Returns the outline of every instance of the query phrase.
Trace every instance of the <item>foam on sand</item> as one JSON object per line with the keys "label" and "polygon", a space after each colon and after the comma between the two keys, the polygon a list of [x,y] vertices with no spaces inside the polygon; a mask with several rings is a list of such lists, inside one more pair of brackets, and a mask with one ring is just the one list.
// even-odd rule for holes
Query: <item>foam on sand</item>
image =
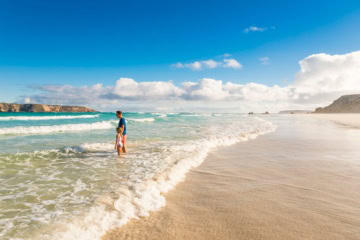
{"label": "foam on sand", "polygon": [[92,118],[96,118],[100,116],[98,115],[79,115],[77,116],[16,116],[0,117],[0,121],[9,121],[16,120],[14,121],[20,120],[18,121],[36,120],[52,120],[71,119],[77,119]]}
{"label": "foam on sand", "polygon": [[48,126],[39,126],[21,127],[21,126],[6,128],[0,128],[0,135],[14,135],[35,134],[47,134],[65,132],[74,132],[94,130],[109,129],[114,128],[114,124],[112,124],[117,122],[115,121],[103,121],[99,122],[82,124],[68,124]]}

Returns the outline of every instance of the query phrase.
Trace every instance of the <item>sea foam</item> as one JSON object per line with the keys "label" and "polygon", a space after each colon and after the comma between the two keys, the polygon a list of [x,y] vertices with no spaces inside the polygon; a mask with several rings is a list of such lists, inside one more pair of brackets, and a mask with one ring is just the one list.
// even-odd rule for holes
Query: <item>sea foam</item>
{"label": "sea foam", "polygon": [[97,130],[114,128],[114,123],[118,122],[116,121],[103,121],[99,122],[92,123],[76,124],[68,124],[48,126],[36,126],[24,127],[20,126],[7,128],[0,128],[0,135],[13,135],[36,134],[47,134],[65,132],[77,132],[82,131]]}
{"label": "sea foam", "polygon": [[153,118],[140,118],[136,119],[132,118],[127,118],[128,121],[143,122],[152,122],[156,120]]}
{"label": "sea foam", "polygon": [[[227,127],[229,131],[221,134],[214,134],[198,140],[190,140],[183,144],[179,144],[168,146],[163,161],[168,162],[168,166],[161,169],[157,174],[150,178],[141,181],[135,180],[130,182],[116,190],[111,197],[107,195],[103,195],[96,200],[97,204],[93,206],[82,216],[75,217],[69,221],[68,219],[57,223],[53,230],[34,239],[85,240],[98,239],[110,229],[121,226],[127,223],[130,219],[148,216],[150,212],[158,210],[165,206],[166,202],[164,194],[175,187],[177,183],[183,180],[187,172],[191,169],[201,164],[211,150],[217,147],[231,145],[238,142],[245,141],[256,138],[258,136],[275,130],[276,126],[269,122],[258,118],[252,118],[248,123],[236,124]],[[100,145],[92,145],[94,150],[102,147]],[[89,144],[87,147],[91,148]]]}
{"label": "sea foam", "polygon": [[8,121],[17,120],[21,121],[36,120],[53,120],[70,119],[77,119],[92,118],[96,118],[100,116],[98,115],[83,115],[71,116],[67,116],[63,115],[65,116],[16,116],[0,117],[0,121]]}

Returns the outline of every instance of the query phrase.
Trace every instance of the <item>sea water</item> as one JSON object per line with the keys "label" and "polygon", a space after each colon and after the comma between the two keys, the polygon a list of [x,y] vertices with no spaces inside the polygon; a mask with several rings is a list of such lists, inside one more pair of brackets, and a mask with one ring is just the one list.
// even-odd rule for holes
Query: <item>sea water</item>
{"label": "sea water", "polygon": [[205,158],[209,151],[217,147],[233,144],[240,141],[244,141],[275,130],[276,126],[267,120],[259,117],[242,114],[159,113],[124,113],[127,122],[128,142],[128,153],[119,157],[114,149],[117,121],[114,113],[0,113],[0,239],[87,239],[99,239],[107,230],[127,223],[130,219],[148,216],[149,212],[158,210],[166,204],[164,193],[174,188],[177,183],[182,180],[190,169],[199,165]]}

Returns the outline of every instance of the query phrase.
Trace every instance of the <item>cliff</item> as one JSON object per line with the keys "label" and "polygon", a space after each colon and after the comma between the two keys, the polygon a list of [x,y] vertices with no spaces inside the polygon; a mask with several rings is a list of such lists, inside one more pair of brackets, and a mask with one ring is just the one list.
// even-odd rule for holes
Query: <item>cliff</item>
{"label": "cliff", "polygon": [[314,113],[360,113],[360,94],[356,94],[354,95],[346,95],[342,96],[336,100],[330,105],[326,107],[322,108],[317,108]]}
{"label": "cliff", "polygon": [[55,105],[35,104],[20,104],[4,103],[0,103],[0,112],[97,112],[94,110],[86,107],[76,106],[65,106]]}

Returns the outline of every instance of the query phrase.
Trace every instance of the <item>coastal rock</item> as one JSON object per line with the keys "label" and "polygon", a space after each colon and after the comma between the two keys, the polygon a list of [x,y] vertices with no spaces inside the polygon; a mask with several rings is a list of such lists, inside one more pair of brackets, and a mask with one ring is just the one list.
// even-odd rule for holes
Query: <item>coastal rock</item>
{"label": "coastal rock", "polygon": [[314,111],[308,110],[283,110],[285,111],[280,111],[279,114],[306,114],[311,113]]}
{"label": "coastal rock", "polygon": [[86,107],[78,106],[67,106],[55,105],[35,104],[20,104],[4,103],[0,103],[0,112],[97,112],[94,110]]}
{"label": "coastal rock", "polygon": [[326,107],[322,108],[316,108],[315,113],[360,113],[360,94],[356,94],[354,95],[346,95],[342,96],[336,100],[330,105]]}

